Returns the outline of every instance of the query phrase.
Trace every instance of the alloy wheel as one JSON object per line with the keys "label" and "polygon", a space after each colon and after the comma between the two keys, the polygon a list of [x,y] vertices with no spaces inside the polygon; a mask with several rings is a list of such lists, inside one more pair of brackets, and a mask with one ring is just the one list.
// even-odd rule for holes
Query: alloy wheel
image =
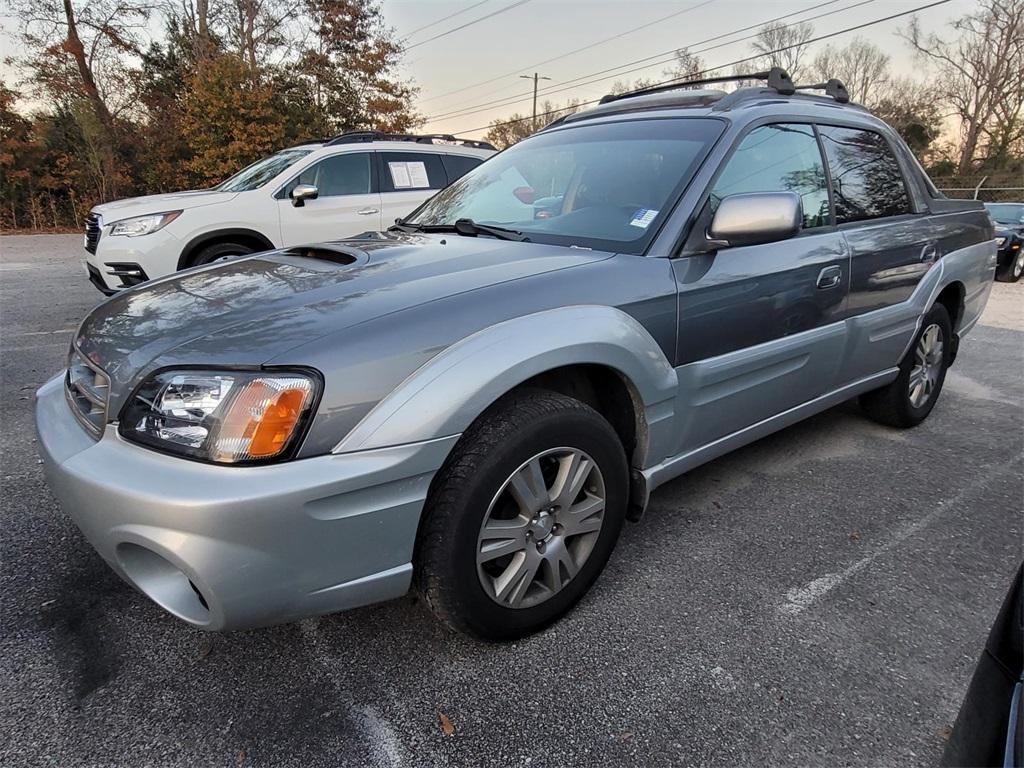
{"label": "alloy wheel", "polygon": [[541,452],[524,463],[508,477],[492,501],[482,524],[477,544],[477,567],[480,583],[490,598],[507,608],[528,608],[546,601],[562,590],[580,571],[595,547],[604,521],[606,500],[604,479],[596,461],[579,449],[563,447]]}
{"label": "alloy wheel", "polygon": [[942,330],[938,324],[932,324],[925,329],[918,342],[915,352],[915,361],[909,377],[908,392],[911,405],[915,408],[921,408],[928,402],[935,390],[944,364],[944,343]]}

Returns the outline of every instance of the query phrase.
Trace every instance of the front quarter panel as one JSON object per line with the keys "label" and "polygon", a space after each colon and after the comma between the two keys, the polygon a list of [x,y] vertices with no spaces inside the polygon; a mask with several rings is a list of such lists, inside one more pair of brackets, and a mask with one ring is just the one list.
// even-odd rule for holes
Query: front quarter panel
{"label": "front quarter panel", "polygon": [[335,454],[423,440],[425,435],[446,436],[461,433],[493,402],[520,383],[547,370],[575,364],[600,364],[618,371],[630,383],[643,406],[647,444],[660,446],[669,439],[672,400],[677,386],[675,370],[653,338],[636,319],[618,309],[606,306],[571,306],[539,312],[502,322],[469,336],[430,359],[384,398],[334,449]]}

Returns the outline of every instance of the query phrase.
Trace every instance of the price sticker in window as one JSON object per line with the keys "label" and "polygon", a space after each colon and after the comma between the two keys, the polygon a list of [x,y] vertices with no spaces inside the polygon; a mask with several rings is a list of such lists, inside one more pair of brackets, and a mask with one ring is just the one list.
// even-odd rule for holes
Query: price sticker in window
{"label": "price sticker in window", "polygon": [[635,213],[629,223],[632,226],[645,229],[651,224],[660,211],[642,208]]}

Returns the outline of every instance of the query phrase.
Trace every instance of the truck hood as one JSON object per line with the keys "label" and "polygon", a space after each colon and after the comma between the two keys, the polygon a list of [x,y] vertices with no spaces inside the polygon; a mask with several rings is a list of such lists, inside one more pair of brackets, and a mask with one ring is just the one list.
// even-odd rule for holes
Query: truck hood
{"label": "truck hood", "polygon": [[143,376],[157,368],[176,365],[259,366],[286,351],[326,335],[348,329],[393,312],[495,284],[601,261],[613,254],[557,246],[469,237],[391,233],[368,240],[353,240],[284,249],[186,271],[122,292],[97,307],[83,322],[75,338],[79,350],[111,376],[111,412]]}
{"label": "truck hood", "polygon": [[230,201],[238,195],[234,192],[224,192],[212,189],[143,196],[118,200],[95,206],[92,211],[101,215],[106,223],[121,219],[176,210],[186,210]]}

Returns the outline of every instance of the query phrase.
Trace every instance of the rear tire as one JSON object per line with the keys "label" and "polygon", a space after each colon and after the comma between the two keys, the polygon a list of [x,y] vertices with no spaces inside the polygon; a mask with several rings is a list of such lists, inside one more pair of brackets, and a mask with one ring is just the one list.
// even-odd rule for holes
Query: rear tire
{"label": "rear tire", "polygon": [[498,401],[468,429],[432,483],[417,546],[416,583],[433,613],[451,628],[485,640],[512,640],[539,631],[568,612],[597,579],[615,546],[626,512],[628,493],[628,466],[620,440],[608,422],[589,406],[563,395],[542,390],[522,390]]}
{"label": "rear tire", "polygon": [[221,242],[203,248],[196,253],[191,260],[189,266],[199,266],[206,265],[233,257],[252,254],[256,251],[250,246],[237,242]]}
{"label": "rear tire", "polygon": [[860,396],[860,402],[867,415],[876,422],[892,427],[905,428],[916,426],[925,420],[937,402],[952,357],[953,343],[952,325],[947,309],[941,304],[935,304],[926,314],[912,344],[900,364],[898,377],[891,384]]}
{"label": "rear tire", "polygon": [[1015,283],[1019,281],[1024,273],[1024,249],[1020,249],[1017,253],[1014,259],[1008,264],[997,267],[995,279],[1001,282]]}

